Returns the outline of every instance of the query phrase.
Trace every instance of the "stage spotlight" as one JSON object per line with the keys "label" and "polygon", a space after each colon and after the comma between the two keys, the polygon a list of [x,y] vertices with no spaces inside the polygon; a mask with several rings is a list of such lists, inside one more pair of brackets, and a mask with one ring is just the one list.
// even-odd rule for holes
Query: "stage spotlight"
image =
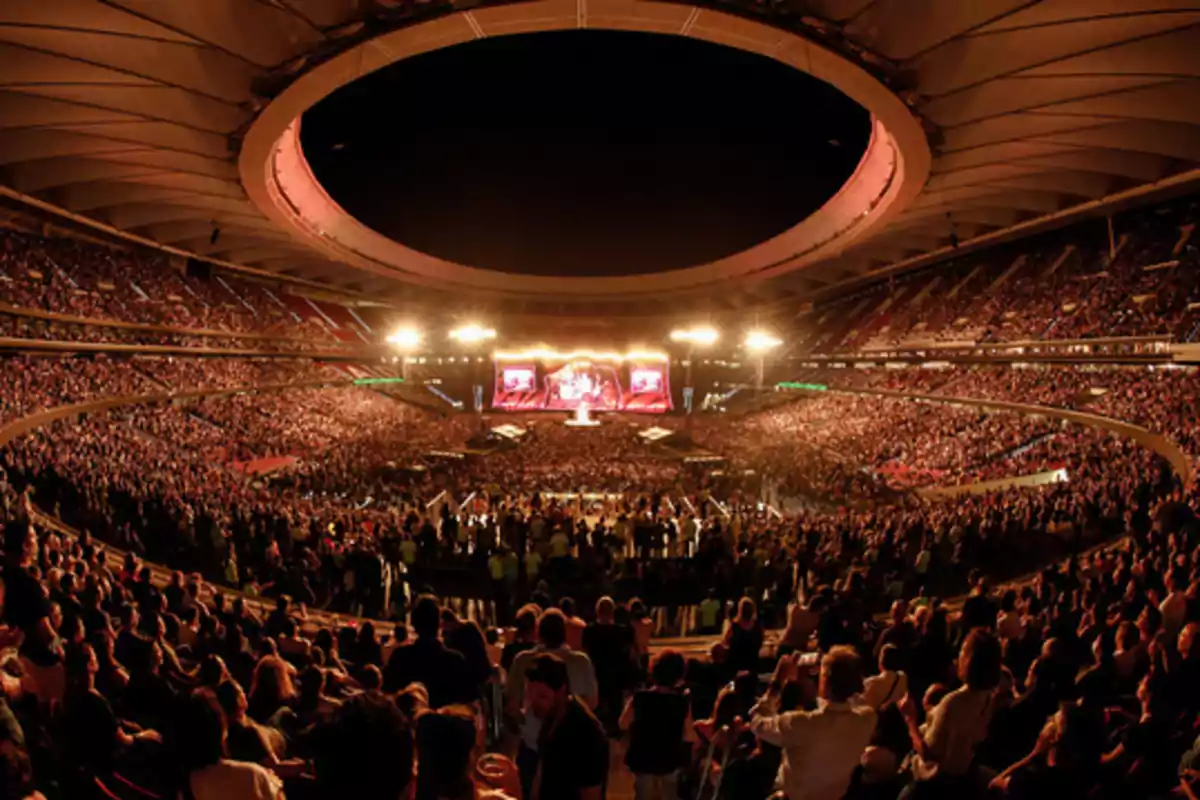
{"label": "stage spotlight", "polygon": [[708,346],[714,344],[719,338],[719,333],[715,328],[705,325],[701,325],[690,328],[673,330],[670,334],[671,341],[682,342],[694,345]]}
{"label": "stage spotlight", "polygon": [[398,329],[388,336],[386,341],[399,349],[407,350],[411,350],[419,347],[423,340],[424,336],[420,330],[412,327],[403,327]]}
{"label": "stage spotlight", "polygon": [[782,340],[772,334],[762,331],[753,331],[748,333],[745,339],[744,344],[748,350],[755,352],[763,352],[777,347],[782,344]]}
{"label": "stage spotlight", "polygon": [[472,323],[452,330],[449,335],[451,339],[464,344],[473,344],[491,340],[496,338],[496,330],[489,328],[485,328],[480,325]]}

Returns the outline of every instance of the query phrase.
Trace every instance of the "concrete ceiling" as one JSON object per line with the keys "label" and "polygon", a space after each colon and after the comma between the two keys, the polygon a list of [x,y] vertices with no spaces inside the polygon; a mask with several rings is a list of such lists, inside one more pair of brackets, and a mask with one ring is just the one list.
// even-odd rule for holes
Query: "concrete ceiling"
{"label": "concrete ceiling", "polygon": [[[1189,173],[1200,164],[1200,7],[1193,0],[795,0],[781,5],[780,23],[851,51],[892,86],[923,119],[935,154],[930,179],[912,205],[872,239],[836,257],[751,290],[750,300],[797,296],[947,248],[952,238],[966,240]],[[242,135],[261,109],[290,79],[354,41],[454,8],[407,0],[7,0],[0,4],[0,183],[37,200],[164,244],[260,269],[378,292],[410,293],[391,279],[351,269],[316,253],[263,215],[242,189],[236,165]],[[210,244],[214,226],[222,236]]]}

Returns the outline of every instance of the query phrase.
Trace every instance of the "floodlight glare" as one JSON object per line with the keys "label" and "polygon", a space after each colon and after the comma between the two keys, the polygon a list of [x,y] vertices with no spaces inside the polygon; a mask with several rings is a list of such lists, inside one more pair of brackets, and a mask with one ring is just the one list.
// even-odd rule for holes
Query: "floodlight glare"
{"label": "floodlight glare", "polygon": [[747,349],[756,352],[763,352],[777,347],[782,344],[782,340],[772,334],[762,331],[754,331],[747,334],[744,343]]}
{"label": "floodlight glare", "polygon": [[697,326],[692,328],[675,330],[671,332],[670,337],[672,341],[683,342],[694,345],[708,346],[714,344],[719,338],[719,332],[711,326]]}
{"label": "floodlight glare", "polygon": [[455,329],[450,332],[450,338],[461,343],[467,344],[478,343],[496,338],[496,330],[483,327],[477,324],[468,324]]}
{"label": "floodlight glare", "polygon": [[388,336],[386,340],[388,343],[400,349],[407,350],[411,350],[419,347],[422,342],[424,337],[421,331],[412,327],[403,327],[398,329]]}

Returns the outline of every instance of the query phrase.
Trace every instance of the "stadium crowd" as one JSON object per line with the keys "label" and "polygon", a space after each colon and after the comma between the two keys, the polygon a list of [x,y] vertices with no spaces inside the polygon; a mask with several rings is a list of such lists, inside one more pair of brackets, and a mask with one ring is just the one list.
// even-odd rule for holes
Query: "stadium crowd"
{"label": "stadium crowd", "polygon": [[[0,333],[11,337],[76,341],[255,349],[329,350],[368,343],[370,331],[353,319],[340,326],[313,306],[289,305],[290,295],[279,296],[263,285],[229,276],[210,281],[191,277],[170,265],[165,256],[111,248],[78,239],[44,237],[18,231],[0,230],[0,303],[17,311],[45,312],[96,321],[130,323],[179,329],[179,333],[113,327],[0,312]],[[203,331],[252,335],[246,339],[201,335]]]}
{"label": "stadium crowd", "polygon": [[806,320],[802,350],[811,353],[837,353],[884,349],[895,346],[955,342],[989,342],[1157,335],[1190,342],[1200,333],[1200,246],[1193,234],[1200,215],[1200,201],[1193,197],[1160,206],[1153,206],[1116,217],[1112,253],[1104,225],[1080,225],[969,256],[931,271],[911,273],[895,284],[886,283],[850,295],[813,311]]}
{"label": "stadium crowd", "polygon": [[[581,431],[539,421],[516,443],[487,438],[471,414],[441,418],[391,395],[341,384],[353,373],[305,361],[11,357],[2,362],[11,390],[0,394],[0,422],[99,396],[295,383],[288,391],[245,392],[68,417],[18,436],[0,449],[3,564],[0,625],[0,800],[166,798],[240,800],[351,797],[385,800],[592,800],[631,791],[638,798],[812,799],[1195,797],[1200,770],[1200,494],[1156,454],[1109,432],[996,410],[851,392],[875,390],[1028,402],[1107,414],[1160,432],[1197,457],[1193,370],[965,367],[936,370],[808,370],[800,380],[842,391],[802,393],[734,420],[696,422],[694,439],[721,468],[697,467],[640,440],[624,420]],[[5,302],[92,317],[336,339],[328,329],[312,335],[264,289],[248,284],[218,301],[212,288],[137,255],[103,255],[83,244],[6,233],[0,262]],[[1157,329],[1117,301],[1133,291],[1157,295],[1137,308],[1168,308],[1172,329],[1185,327],[1189,258],[1182,217],[1156,218],[1131,232],[1103,276],[1088,278],[1096,257],[1071,250],[1049,277],[1038,271],[1065,249],[1044,241],[997,292],[968,293],[940,313],[951,328],[963,315],[990,319],[989,337]],[[1062,469],[1067,481],[975,495],[908,491]],[[821,339],[861,344],[902,318],[869,313]],[[655,634],[698,634],[706,653]],[[1171,257],[1181,264],[1147,273],[1145,261]],[[280,307],[269,320],[249,309]],[[932,320],[910,318],[932,336]]]}
{"label": "stadium crowd", "polygon": [[[1004,577],[1125,532],[1148,538],[1176,490],[1158,459],[1124,440],[1082,437],[1065,455],[1072,481],[1045,489],[927,502],[911,498],[854,509],[844,501],[810,506],[793,515],[761,510],[736,490],[723,497],[697,491],[684,474],[660,472],[619,423],[588,432],[536,425],[528,441],[495,454],[398,476],[428,449],[472,432],[459,417],[443,422],[365,389],[329,388],[206,399],[192,406],[114,411],[41,429],[13,442],[2,456],[13,490],[5,505],[18,520],[21,491],[89,534],[81,540],[43,534],[47,546],[97,564],[105,542],[193,573],[171,580],[207,610],[168,609],[133,554],[101,607],[114,620],[112,657],[96,658],[145,678],[159,696],[179,695],[181,720],[207,715],[256,746],[229,756],[268,768],[253,779],[302,798],[332,776],[344,787],[343,768],[308,737],[322,730],[316,710],[303,726],[284,712],[287,680],[317,682],[302,651],[329,664],[331,648],[344,677],[325,676],[306,709],[350,703],[363,727],[363,702],[387,718],[420,759],[420,691],[391,696],[418,675],[433,706],[458,698],[509,712],[509,731],[493,725],[491,743],[516,757],[510,781],[536,782],[609,774],[607,734],[634,728],[626,748],[644,797],[672,791],[673,780],[703,782],[719,796],[766,796],[778,766],[786,790],[799,793],[791,760],[809,757],[786,748],[799,735],[773,712],[805,705],[820,712],[819,697],[875,662],[878,639],[904,638],[879,631],[871,613],[914,599],[911,646],[942,641],[944,661],[905,670],[911,696],[938,682],[964,635],[934,598],[960,591],[980,568]],[[870,438],[885,440],[851,455],[886,454],[935,430],[936,406],[828,393],[770,410],[744,423],[777,439],[810,425],[812,440],[848,445]],[[151,765],[197,766],[182,756],[162,760],[159,748],[180,746],[171,721],[117,692],[105,698],[121,730],[136,738],[112,756],[120,778],[161,788],[176,779]],[[919,779],[923,746],[897,738],[881,750],[872,727],[865,742],[853,737],[842,779],[820,774],[844,791],[859,759],[858,792],[886,791]],[[70,641],[51,606],[69,572],[68,593],[84,590],[88,573],[60,554],[38,565],[53,635],[36,625],[55,657],[31,649],[13,670],[36,677],[39,659],[68,673]],[[573,693],[573,757],[593,756],[592,767],[549,776],[537,770],[539,750],[554,750],[520,709],[564,702]],[[729,635],[710,660],[687,665],[674,653],[649,657],[648,635],[656,629],[712,631],[725,624]],[[662,736],[637,729],[638,712],[659,724],[658,706],[684,710],[691,754],[664,774],[665,753],[647,753]],[[237,602],[224,612],[220,583],[293,602],[274,637]],[[754,677],[787,648],[825,651],[829,674],[814,687],[800,662],[782,658],[774,693],[759,699]],[[310,629],[303,617],[323,607],[400,621],[397,631]],[[1031,642],[1066,636],[1058,616],[1081,613],[1032,594],[1008,612],[1039,620]],[[563,663],[491,659],[506,636],[479,626],[504,625],[512,642],[558,651]],[[475,671],[459,683],[446,678],[459,668],[438,668],[443,640],[469,639]],[[144,381],[153,368],[104,361],[97,385],[32,397],[49,404],[101,389],[114,370]],[[226,468],[231,460],[297,458],[278,474],[252,481]],[[420,667],[389,667],[404,625],[412,627]],[[1010,692],[1023,689],[1035,656],[1012,654]],[[255,378],[253,368],[217,362],[214,382]],[[1087,639],[1070,643],[1059,669],[1087,666]],[[568,490],[597,490],[597,499],[543,495],[560,473]],[[486,577],[487,591],[471,595],[447,571]],[[210,677],[211,698],[200,675],[216,652],[231,677]],[[33,728],[66,711],[38,696]],[[251,702],[270,671],[284,698]],[[957,778],[1010,765],[967,758]],[[785,626],[762,664],[763,626]],[[421,591],[432,586],[454,601],[434,611]],[[940,448],[916,447],[913,463],[940,463]],[[1077,580],[1086,563],[1046,577],[1047,582]],[[757,449],[734,434],[725,439],[750,458]],[[461,736],[478,724],[472,714],[457,711]],[[486,687],[506,674],[506,703]],[[584,660],[589,626],[605,632]],[[129,653],[150,639],[148,663]],[[68,774],[53,769],[33,774],[55,780]],[[624,491],[603,493],[615,475]],[[191,792],[204,792],[204,778],[192,778]],[[1000,742],[1015,759],[1021,743]],[[205,636],[216,650],[195,649]],[[562,618],[543,609],[562,604]],[[80,640],[99,642],[86,627]],[[726,610],[725,599],[748,599]]]}

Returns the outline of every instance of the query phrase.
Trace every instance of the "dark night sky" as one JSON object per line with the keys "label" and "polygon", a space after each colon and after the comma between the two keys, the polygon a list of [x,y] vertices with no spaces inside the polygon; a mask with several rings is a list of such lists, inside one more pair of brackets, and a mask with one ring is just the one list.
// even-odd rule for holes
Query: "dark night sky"
{"label": "dark night sky", "polygon": [[372,228],[418,250],[472,266],[538,275],[622,275],[690,266],[734,253],[787,229],[819,207],[849,177],[862,154],[869,132],[869,114],[827,84],[766,58],[683,37],[603,31],[566,31],[490,38],[404,60],[345,87],[306,114],[302,129],[304,147],[316,176],[345,209]]}

